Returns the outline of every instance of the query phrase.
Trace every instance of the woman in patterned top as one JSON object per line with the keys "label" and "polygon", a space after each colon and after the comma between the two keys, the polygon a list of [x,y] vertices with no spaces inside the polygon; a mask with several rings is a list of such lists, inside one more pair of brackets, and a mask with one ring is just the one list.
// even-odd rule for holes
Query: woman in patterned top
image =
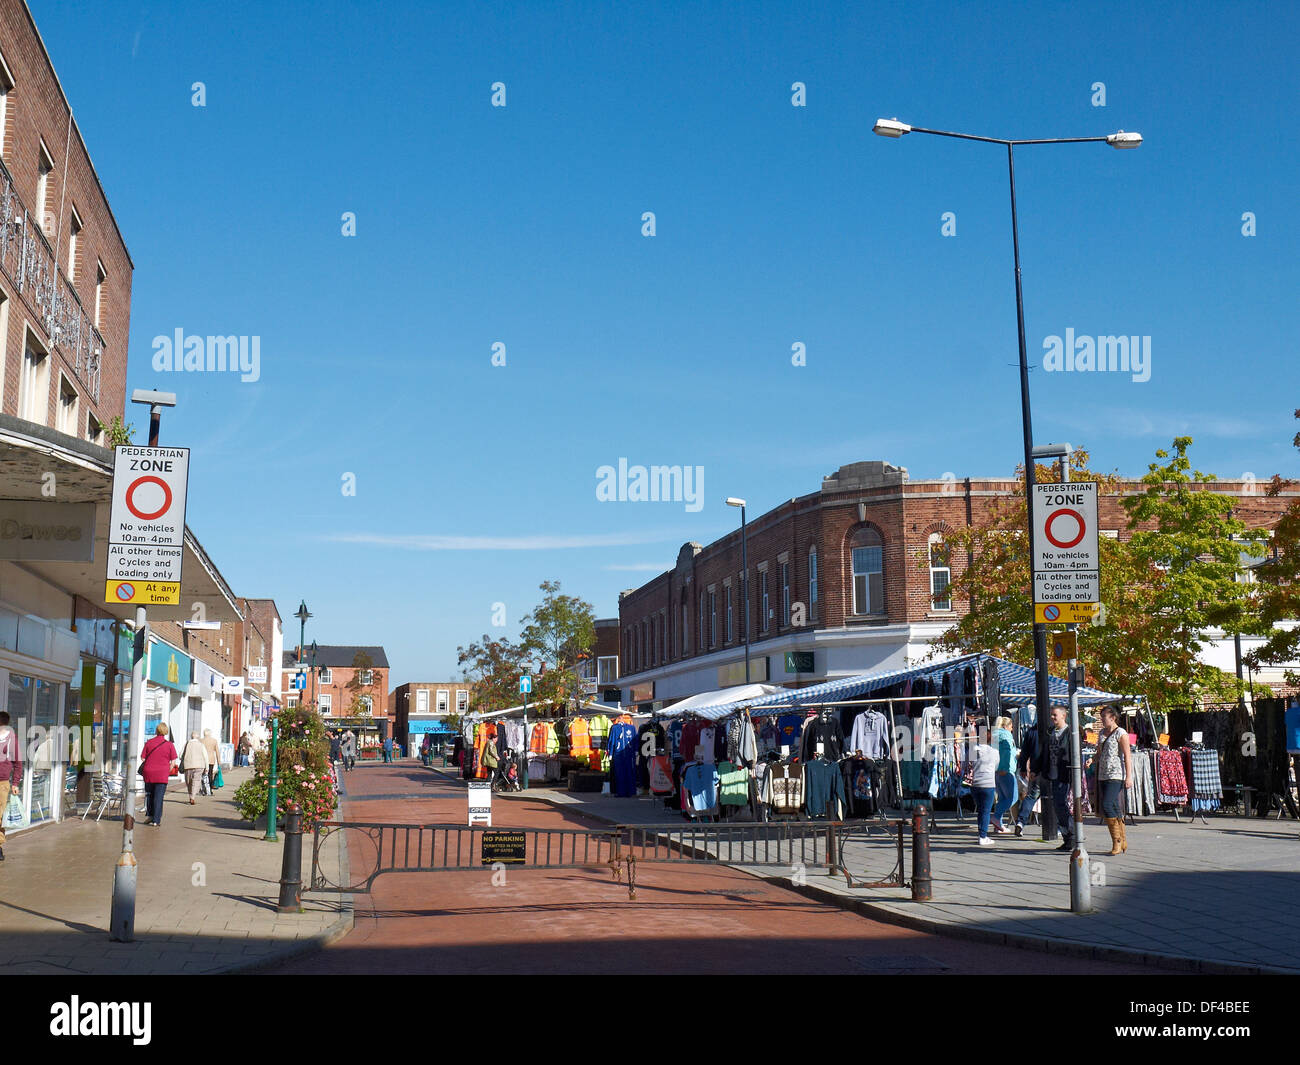
{"label": "woman in patterned top", "polygon": [[1095,755],[1088,761],[1088,768],[1096,765],[1103,818],[1110,832],[1112,840],[1112,856],[1127,851],[1126,831],[1121,806],[1121,796],[1125,790],[1132,787],[1133,776],[1131,751],[1127,732],[1119,728],[1118,711],[1113,707],[1104,707],[1101,712],[1102,730]]}

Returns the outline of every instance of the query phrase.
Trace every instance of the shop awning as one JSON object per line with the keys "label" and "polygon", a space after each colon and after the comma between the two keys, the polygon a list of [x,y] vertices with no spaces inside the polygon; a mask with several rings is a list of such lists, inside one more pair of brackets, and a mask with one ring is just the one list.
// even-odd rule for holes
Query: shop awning
{"label": "shop awning", "polygon": [[[1013,702],[1029,702],[1035,700],[1035,676],[1032,669],[985,654],[971,654],[938,661],[929,661],[906,668],[847,676],[800,689],[780,689],[780,693],[760,700],[740,699],[710,706],[700,714],[718,720],[745,707],[758,710],[796,709],[800,707],[852,700],[912,679],[924,678],[937,680],[952,669],[972,666],[979,670],[987,658],[997,663],[1001,698]],[[1126,701],[1124,696],[1081,687],[1078,693],[1080,706]],[[1068,682],[1056,677],[1049,677],[1049,691],[1053,700],[1068,698]],[[675,704],[670,712],[682,704]]]}
{"label": "shop awning", "polygon": [[[93,559],[84,562],[24,560],[23,566],[38,577],[69,594],[79,595],[121,620],[134,621],[135,606],[106,604],[104,599],[114,451],[8,415],[0,414],[0,498],[51,501],[42,494],[53,474],[57,503],[93,503],[95,508]],[[196,606],[202,607],[206,621],[237,621],[242,619],[234,594],[191,531],[186,529],[182,570],[181,602],[173,606],[149,606],[148,615],[151,621],[193,621]]]}
{"label": "shop awning", "polygon": [[740,705],[769,702],[769,698],[788,690],[774,685],[759,683],[752,683],[696,695],[672,704],[658,712],[658,716],[668,718],[691,712],[708,719],[716,720],[731,714],[735,709],[722,709],[720,713],[718,708],[734,708]]}

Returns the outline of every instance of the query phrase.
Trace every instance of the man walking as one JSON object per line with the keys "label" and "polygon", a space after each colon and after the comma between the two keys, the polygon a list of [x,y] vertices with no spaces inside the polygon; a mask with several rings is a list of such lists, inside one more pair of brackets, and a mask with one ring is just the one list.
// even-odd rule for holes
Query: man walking
{"label": "man walking", "polygon": [[4,861],[3,846],[6,839],[3,827],[3,818],[8,806],[10,795],[20,793],[23,771],[20,746],[16,733],[10,726],[10,714],[5,711],[0,711],[0,861]]}
{"label": "man walking", "polygon": [[1067,709],[1060,705],[1052,707],[1050,730],[1041,740],[1038,761],[1038,773],[1045,780],[1044,791],[1049,791],[1055,807],[1058,823],[1064,839],[1059,851],[1072,851],[1074,847],[1073,823],[1068,803],[1071,790],[1071,747],[1067,722]]}
{"label": "man walking", "polygon": [[181,758],[181,768],[184,775],[190,805],[195,805],[200,791],[200,784],[203,774],[207,772],[207,751],[197,732],[191,732],[190,737],[183,750]]}
{"label": "man walking", "polygon": [[386,737],[383,743],[383,759],[385,763],[389,763],[393,761],[393,741],[391,737]]}

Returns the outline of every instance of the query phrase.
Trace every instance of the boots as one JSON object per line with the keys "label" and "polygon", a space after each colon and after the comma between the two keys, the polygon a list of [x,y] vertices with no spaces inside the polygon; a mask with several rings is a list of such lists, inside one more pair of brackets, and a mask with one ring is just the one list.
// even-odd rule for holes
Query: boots
{"label": "boots", "polygon": [[1109,830],[1112,842],[1112,850],[1108,853],[1112,856],[1118,855],[1123,852],[1123,848],[1121,840],[1122,834],[1122,822],[1115,818],[1105,818],[1105,822]]}
{"label": "boots", "polygon": [[1126,824],[1123,818],[1116,818],[1115,822],[1118,833],[1119,843],[1121,852],[1127,852]]}

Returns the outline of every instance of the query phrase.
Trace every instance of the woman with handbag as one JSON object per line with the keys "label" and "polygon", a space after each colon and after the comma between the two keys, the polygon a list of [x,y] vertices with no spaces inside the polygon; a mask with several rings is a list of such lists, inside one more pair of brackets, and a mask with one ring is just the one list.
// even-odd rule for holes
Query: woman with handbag
{"label": "woman with handbag", "polygon": [[168,729],[165,723],[160,722],[156,728],[156,735],[146,743],[141,755],[141,763],[138,771],[144,780],[146,795],[146,819],[144,823],[157,827],[161,822],[164,794],[174,767],[178,767],[180,760],[174,745],[168,738]]}

